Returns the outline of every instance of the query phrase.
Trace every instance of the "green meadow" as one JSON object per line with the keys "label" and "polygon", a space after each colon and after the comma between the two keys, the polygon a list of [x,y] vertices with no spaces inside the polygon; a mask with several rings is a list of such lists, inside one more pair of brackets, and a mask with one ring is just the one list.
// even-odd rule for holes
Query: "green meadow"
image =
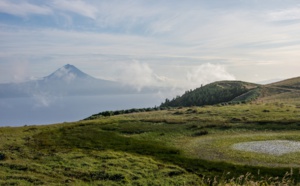
{"label": "green meadow", "polygon": [[272,103],[250,103],[248,104],[240,104],[173,108],[151,111],[136,112],[111,116],[99,116],[92,119],[69,123],[40,126],[6,127],[0,128],[0,185],[227,185],[297,185],[300,180],[300,153],[296,152],[280,156],[236,150],[232,148],[233,144],[240,142],[268,140],[287,140],[300,141],[300,107],[294,104]]}

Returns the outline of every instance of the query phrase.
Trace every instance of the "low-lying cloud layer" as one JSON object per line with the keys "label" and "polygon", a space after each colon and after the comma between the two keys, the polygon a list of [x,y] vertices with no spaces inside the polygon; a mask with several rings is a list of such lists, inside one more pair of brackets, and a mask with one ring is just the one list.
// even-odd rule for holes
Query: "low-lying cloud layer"
{"label": "low-lying cloud layer", "polygon": [[146,63],[142,63],[138,61],[134,61],[121,66],[120,65],[119,71],[119,75],[116,79],[124,84],[129,85],[134,87],[140,91],[144,87],[167,87],[179,90],[185,90],[194,89],[206,84],[211,83],[215,81],[226,80],[235,80],[235,77],[226,70],[224,66],[220,65],[213,64],[207,63],[201,65],[195,66],[190,67],[185,70],[182,70],[180,76],[185,77],[179,80],[173,79],[169,77],[161,76],[155,73],[153,69]]}
{"label": "low-lying cloud layer", "polygon": [[119,81],[123,83],[123,84],[130,85],[135,87],[140,91],[143,87],[148,86],[152,86],[156,84],[155,74],[154,73],[152,69],[147,64],[138,62],[139,61],[133,61],[133,62],[122,65],[120,69],[119,70],[119,77],[116,79]]}

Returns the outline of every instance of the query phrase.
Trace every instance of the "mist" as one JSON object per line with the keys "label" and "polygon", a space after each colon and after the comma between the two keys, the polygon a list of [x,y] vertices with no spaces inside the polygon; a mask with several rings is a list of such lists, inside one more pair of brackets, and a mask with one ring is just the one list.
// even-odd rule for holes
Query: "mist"
{"label": "mist", "polygon": [[227,71],[224,66],[220,65],[216,65],[208,63],[201,65],[195,67],[191,70],[187,72],[186,79],[186,85],[182,88],[192,89],[200,87],[201,85],[205,85],[216,81],[229,80],[235,80],[235,77],[228,72]]}
{"label": "mist", "polygon": [[89,96],[71,96],[54,98],[49,102],[42,100],[38,100],[34,97],[28,98],[0,98],[0,126],[12,126],[35,125],[51,124],[56,123],[69,122],[81,120],[87,117],[100,112],[108,110],[116,110],[136,108],[145,108],[158,106],[164,101],[159,95],[143,94],[137,94],[135,95],[111,95]]}
{"label": "mist", "polygon": [[[108,110],[113,110],[137,108],[142,108],[158,106],[167,98],[169,99],[182,94],[187,90],[194,89],[212,82],[222,80],[233,80],[236,78],[228,72],[225,67],[221,65],[208,63],[196,66],[192,66],[182,69],[180,76],[185,78],[176,78],[164,76],[164,74],[158,74],[148,63],[135,60],[131,62],[115,68],[118,71],[116,79],[124,85],[121,90],[133,87],[136,91],[122,92],[118,92],[114,89],[111,89],[115,92],[104,92],[101,94],[89,95],[67,94],[60,83],[51,88],[43,86],[42,82],[34,81],[24,84],[20,83],[18,88],[25,91],[27,97],[4,98],[0,98],[0,126],[14,126],[38,124],[44,124],[77,121],[96,113]],[[69,87],[71,81],[77,83],[78,88],[89,89],[89,86],[85,86],[73,78],[66,82]],[[70,93],[76,93],[76,89]]]}
{"label": "mist", "polygon": [[[156,87],[167,87],[169,91],[165,94],[169,94],[173,91],[194,89],[207,84],[217,81],[228,80],[236,80],[235,76],[228,72],[225,66],[217,64],[206,63],[199,65],[191,66],[182,68],[181,74],[177,74],[177,78],[173,77],[167,77],[162,74],[157,74],[153,68],[151,68],[149,64],[145,63],[136,60],[125,64],[120,66],[118,70],[119,71],[117,80],[124,84],[129,85],[136,88],[139,92],[142,88],[147,87],[155,86]],[[183,76],[185,78],[179,78]]]}

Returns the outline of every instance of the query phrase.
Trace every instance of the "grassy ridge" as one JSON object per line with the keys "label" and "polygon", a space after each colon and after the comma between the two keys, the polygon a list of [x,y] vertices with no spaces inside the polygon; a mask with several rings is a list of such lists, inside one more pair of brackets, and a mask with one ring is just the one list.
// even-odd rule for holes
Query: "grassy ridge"
{"label": "grassy ridge", "polygon": [[300,104],[300,98],[299,100],[300,90],[300,77],[297,77],[266,85],[261,85],[240,81],[221,81],[208,84],[200,87],[193,90],[187,91],[182,95],[172,99],[173,100],[166,99],[164,103],[161,104],[161,107],[177,107],[200,106],[222,104],[227,104],[246,103],[255,102],[272,103],[276,102],[296,104]]}

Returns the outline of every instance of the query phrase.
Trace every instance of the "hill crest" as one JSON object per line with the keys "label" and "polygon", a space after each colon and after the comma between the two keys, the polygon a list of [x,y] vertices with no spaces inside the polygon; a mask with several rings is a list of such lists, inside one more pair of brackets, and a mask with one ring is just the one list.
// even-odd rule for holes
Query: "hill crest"
{"label": "hill crest", "polygon": [[291,78],[277,82],[266,85],[268,86],[274,86],[283,87],[295,89],[300,89],[300,77],[293,77],[295,78]]}
{"label": "hill crest", "polygon": [[[236,98],[250,91],[251,90],[256,89],[261,85],[240,81],[216,81],[218,82],[211,83],[193,90],[187,91],[181,96],[176,97],[171,100],[166,99],[166,101],[160,105],[163,107],[168,107],[193,106],[213,105],[215,104],[224,103],[232,101]],[[239,101],[243,101],[251,98],[252,94]]]}
{"label": "hill crest", "polygon": [[202,86],[193,90],[187,91],[182,95],[172,99],[173,100],[166,99],[164,103],[161,104],[161,107],[178,107],[199,106],[219,104],[244,103],[256,101],[259,102],[294,102],[292,103],[299,102],[300,105],[300,77],[296,77],[265,85],[260,85],[258,84],[240,81],[220,81],[214,82],[204,86]]}

